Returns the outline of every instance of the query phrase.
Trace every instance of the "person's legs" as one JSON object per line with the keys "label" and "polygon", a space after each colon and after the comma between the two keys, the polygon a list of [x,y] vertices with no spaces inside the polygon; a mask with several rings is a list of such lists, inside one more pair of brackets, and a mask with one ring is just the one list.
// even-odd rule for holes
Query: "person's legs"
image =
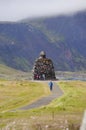
{"label": "person's legs", "polygon": [[50,86],[50,90],[52,91],[52,86]]}

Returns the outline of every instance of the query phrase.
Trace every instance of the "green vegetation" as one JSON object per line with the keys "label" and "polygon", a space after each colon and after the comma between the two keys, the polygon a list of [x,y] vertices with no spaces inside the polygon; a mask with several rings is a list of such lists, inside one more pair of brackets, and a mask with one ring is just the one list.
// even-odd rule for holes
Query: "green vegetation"
{"label": "green vegetation", "polygon": [[72,112],[83,112],[86,108],[86,95],[85,97],[86,93],[86,82],[80,81],[70,81],[72,82],[68,81],[70,82],[59,82],[59,86],[61,86],[61,88],[64,92],[64,95],[60,98],[53,101],[49,106],[49,107],[53,107],[57,109],[57,111],[61,111]]}
{"label": "green vegetation", "polygon": [[29,63],[27,59],[26,61],[26,59],[22,57],[23,58],[19,57],[15,57],[17,58],[14,58],[15,64],[16,62],[16,67],[21,70],[25,71],[30,70],[30,63]]}
{"label": "green vegetation", "polygon": [[0,128],[4,128],[8,126],[8,128],[12,129],[15,128],[15,130],[19,130],[19,129],[23,130],[23,128],[29,129],[32,130],[44,129],[51,130],[62,130],[68,128],[71,130],[79,130],[84,110],[86,109],[86,82],[80,81],[62,81],[58,82],[59,86],[60,86],[64,93],[63,96],[58,99],[56,99],[49,104],[49,105],[35,109],[33,109],[26,111],[22,111],[18,110],[14,112],[9,111],[7,110],[11,110],[14,108],[18,108],[18,107],[26,105],[36,100],[41,97],[49,94],[50,93],[46,83],[44,82],[40,82],[20,81],[9,81],[4,80],[0,81],[0,94],[1,92],[0,99],[0,119],[1,123],[0,124]]}
{"label": "green vegetation", "polygon": [[38,99],[41,97],[42,97],[49,94],[49,91],[47,86],[46,88],[47,84],[43,83],[39,83],[27,81],[6,81],[2,80],[1,82],[0,80],[0,111],[1,113],[11,110],[15,108],[17,108],[21,106],[23,106],[27,104],[29,104]]}
{"label": "green vegetation", "polygon": [[10,74],[17,73],[17,70],[10,67],[3,65],[5,64],[0,64],[0,74],[8,74],[9,75]]}
{"label": "green vegetation", "polygon": [[[50,42],[55,44],[58,49],[59,47],[59,43],[56,44],[56,42],[60,41],[63,42],[65,38],[63,37],[65,36],[60,35],[60,34],[55,32],[55,31],[48,30],[44,24],[43,21],[38,22],[34,22],[32,20],[30,24],[35,27],[37,28],[44,33]],[[40,22],[41,22],[41,23],[40,24]]]}
{"label": "green vegetation", "polygon": [[0,79],[13,80],[21,80],[32,79],[32,73],[30,72],[23,72],[12,68],[4,65],[2,64],[0,64]]}
{"label": "green vegetation", "polygon": [[[14,108],[19,108],[17,107],[23,106],[27,104],[31,103],[36,100],[46,95],[50,94],[49,90],[46,83],[42,82],[38,82],[24,81],[11,81],[1,80],[0,83],[0,94],[1,92],[0,99],[0,111],[1,113],[6,111],[11,110]],[[53,101],[48,105],[38,109],[30,110],[30,113],[33,113],[34,111],[35,110],[37,114],[41,115],[40,114],[40,112],[43,112],[48,113],[54,111],[58,113],[59,112],[83,112],[86,108],[86,89],[86,82],[82,81],[71,81],[67,82],[61,81],[60,80],[59,85],[64,92],[64,95],[58,99],[56,99]]]}

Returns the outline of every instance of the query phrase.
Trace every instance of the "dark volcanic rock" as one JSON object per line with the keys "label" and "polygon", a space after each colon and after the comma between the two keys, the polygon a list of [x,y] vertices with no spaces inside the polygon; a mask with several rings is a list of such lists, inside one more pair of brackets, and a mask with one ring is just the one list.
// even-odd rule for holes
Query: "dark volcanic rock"
{"label": "dark volcanic rock", "polygon": [[55,73],[53,63],[51,59],[46,58],[46,55],[44,51],[43,50],[40,54],[40,56],[35,62],[35,64],[33,70],[34,79],[39,80],[44,80],[53,79],[57,79],[55,77]]}

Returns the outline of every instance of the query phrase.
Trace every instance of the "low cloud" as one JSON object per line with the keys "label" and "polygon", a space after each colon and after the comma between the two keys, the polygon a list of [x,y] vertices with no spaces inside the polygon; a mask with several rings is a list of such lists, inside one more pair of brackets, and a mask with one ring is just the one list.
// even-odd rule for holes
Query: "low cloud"
{"label": "low cloud", "polygon": [[15,21],[20,20],[24,18],[25,18],[29,17],[27,18],[41,17],[57,15],[67,15],[75,13],[79,11],[81,11],[86,10],[86,0],[0,0],[0,21]]}

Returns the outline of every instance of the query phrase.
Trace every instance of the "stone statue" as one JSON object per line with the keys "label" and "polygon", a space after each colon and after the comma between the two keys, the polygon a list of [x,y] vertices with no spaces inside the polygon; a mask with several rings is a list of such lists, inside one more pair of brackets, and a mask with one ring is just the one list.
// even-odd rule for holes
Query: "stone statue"
{"label": "stone statue", "polygon": [[33,76],[34,80],[47,80],[56,79],[55,74],[53,63],[50,59],[46,58],[46,54],[43,50],[42,52],[41,50],[39,58],[36,60],[33,68]]}

